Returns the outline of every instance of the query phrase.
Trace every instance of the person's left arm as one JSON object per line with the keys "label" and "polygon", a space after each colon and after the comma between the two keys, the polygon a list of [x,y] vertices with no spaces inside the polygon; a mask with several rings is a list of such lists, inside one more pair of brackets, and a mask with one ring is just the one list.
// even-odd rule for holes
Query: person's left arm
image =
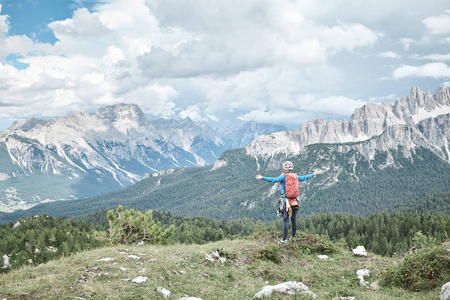
{"label": "person's left arm", "polygon": [[315,170],[312,174],[306,175],[303,176],[299,175],[298,176],[299,181],[303,181],[311,178],[316,176],[317,175],[322,174],[322,171],[320,170]]}

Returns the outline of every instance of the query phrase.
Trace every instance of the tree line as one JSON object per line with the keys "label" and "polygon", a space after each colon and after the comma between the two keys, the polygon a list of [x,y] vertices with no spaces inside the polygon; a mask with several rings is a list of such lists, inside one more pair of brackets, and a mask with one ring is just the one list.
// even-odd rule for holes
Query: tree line
{"label": "tree line", "polygon": [[[373,253],[387,256],[400,255],[408,251],[414,244],[413,240],[415,233],[419,232],[440,242],[450,238],[450,214],[423,214],[400,212],[383,212],[366,216],[356,216],[344,213],[333,214],[329,213],[316,214],[308,216],[298,216],[297,222],[298,230],[308,233],[318,234],[333,242],[343,242],[350,248],[354,248],[360,244]],[[281,219],[268,222],[263,222],[248,218],[242,218],[229,221],[219,220],[203,217],[185,217],[175,216],[167,212],[153,211],[153,220],[162,224],[163,228],[174,225],[174,233],[169,242],[192,243],[203,243],[225,239],[230,239],[240,236],[248,236],[257,231],[270,231],[281,232]],[[86,220],[102,226],[107,225],[106,209],[98,212],[84,216],[75,218],[75,220]]]}
{"label": "tree line", "polygon": [[[94,236],[94,231],[100,227],[86,221],[76,222],[72,220],[65,220],[45,215],[37,215],[29,218],[7,223],[0,226],[0,271],[6,272],[12,267],[18,267],[25,264],[30,264],[37,265],[62,256],[94,248],[102,245]],[[5,262],[9,263],[10,267],[6,266]],[[5,254],[7,257],[5,261]]]}
{"label": "tree line", "polygon": [[368,251],[385,256],[402,255],[414,246],[414,236],[419,231],[425,235],[441,243],[450,237],[450,215],[440,214],[424,215],[405,213],[390,213],[385,212],[370,215],[366,217],[347,214],[318,214],[298,219],[297,222],[299,230],[319,234],[334,242],[344,241],[349,248],[354,248],[359,245],[364,246]]}

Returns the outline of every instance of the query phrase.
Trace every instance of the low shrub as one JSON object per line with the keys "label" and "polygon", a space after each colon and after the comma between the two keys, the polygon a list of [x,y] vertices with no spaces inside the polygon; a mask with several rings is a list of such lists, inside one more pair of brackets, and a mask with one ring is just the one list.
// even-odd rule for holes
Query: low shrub
{"label": "low shrub", "polygon": [[402,262],[386,271],[383,275],[382,283],[387,286],[403,288],[407,290],[416,292],[435,289],[435,288],[450,281],[450,253],[445,246],[432,246],[418,251],[411,255],[406,257]]}
{"label": "low shrub", "polygon": [[256,254],[256,258],[259,259],[265,260],[269,260],[277,264],[281,263],[280,251],[280,247],[272,244],[268,244],[263,248],[259,249],[257,253]]}
{"label": "low shrub", "polygon": [[329,254],[336,252],[336,246],[332,242],[328,241],[325,237],[310,233],[309,234],[301,232],[298,236],[295,241],[295,242],[290,244],[292,247],[297,249],[306,254],[314,253]]}

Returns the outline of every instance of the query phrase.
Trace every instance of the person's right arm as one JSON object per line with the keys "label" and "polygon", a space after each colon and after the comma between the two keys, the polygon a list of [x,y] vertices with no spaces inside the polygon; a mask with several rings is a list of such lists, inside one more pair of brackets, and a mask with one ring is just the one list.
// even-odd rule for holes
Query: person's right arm
{"label": "person's right arm", "polygon": [[285,179],[285,175],[279,175],[281,176],[274,178],[276,177],[270,177],[262,176],[262,180],[264,180],[270,182],[281,182]]}

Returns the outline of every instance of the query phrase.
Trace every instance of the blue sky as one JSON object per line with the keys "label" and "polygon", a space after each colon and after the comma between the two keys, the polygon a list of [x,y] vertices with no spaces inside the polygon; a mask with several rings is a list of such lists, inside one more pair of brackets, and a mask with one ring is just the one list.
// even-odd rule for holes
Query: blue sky
{"label": "blue sky", "polygon": [[0,130],[4,130],[15,121],[30,118],[56,118],[78,111],[95,113],[99,107],[119,103],[134,103],[139,105],[149,118],[183,118],[188,116],[197,121],[220,127],[250,121],[282,124],[290,128],[299,128],[303,122],[313,118],[349,119],[354,109],[370,102],[393,102],[397,98],[408,95],[412,85],[434,93],[437,87],[450,85],[450,2],[446,0],[399,0],[395,1],[313,0],[226,0],[108,0],[102,1],[34,0],[24,1],[0,0]]}

